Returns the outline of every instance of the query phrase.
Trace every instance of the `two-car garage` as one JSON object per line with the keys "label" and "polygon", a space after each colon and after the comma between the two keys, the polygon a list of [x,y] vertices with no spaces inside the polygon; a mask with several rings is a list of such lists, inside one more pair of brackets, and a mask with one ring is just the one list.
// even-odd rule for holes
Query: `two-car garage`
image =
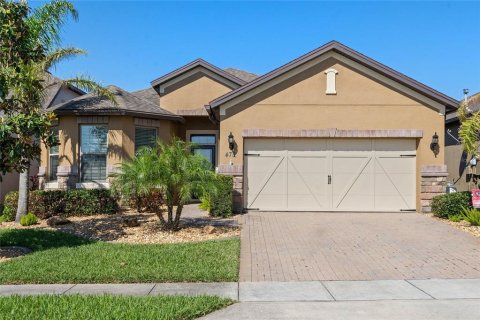
{"label": "two-car garage", "polygon": [[244,140],[245,200],[245,207],[250,210],[285,211],[391,211],[416,210],[416,139],[383,139],[301,138],[250,138]]}

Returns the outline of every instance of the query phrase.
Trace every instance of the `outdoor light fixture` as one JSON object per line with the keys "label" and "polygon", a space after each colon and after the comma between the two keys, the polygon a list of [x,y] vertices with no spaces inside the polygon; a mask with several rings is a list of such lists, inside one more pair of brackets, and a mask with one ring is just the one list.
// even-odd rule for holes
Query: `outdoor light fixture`
{"label": "outdoor light fixture", "polygon": [[228,136],[228,143],[230,151],[233,151],[235,146],[235,142],[234,137],[231,131],[230,134]]}
{"label": "outdoor light fixture", "polygon": [[435,158],[438,155],[439,151],[439,137],[436,131],[432,137],[432,140],[430,145],[430,149],[432,150],[435,155]]}

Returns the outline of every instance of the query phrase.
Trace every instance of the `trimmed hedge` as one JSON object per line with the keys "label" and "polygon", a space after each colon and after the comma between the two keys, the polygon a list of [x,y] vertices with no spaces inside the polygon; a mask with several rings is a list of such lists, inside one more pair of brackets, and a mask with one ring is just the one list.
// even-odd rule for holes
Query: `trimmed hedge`
{"label": "trimmed hedge", "polygon": [[[106,189],[77,189],[75,190],[48,190],[50,191],[41,190],[31,191],[29,199],[29,211],[33,213],[41,219],[45,219],[55,215],[68,216],[76,216],[100,214],[111,214],[118,213],[120,210],[116,197],[112,195],[111,191]],[[2,219],[6,221],[14,221],[16,212],[18,200],[18,192],[9,192],[5,198]]]}
{"label": "trimmed hedge", "polygon": [[452,216],[458,215],[462,213],[464,208],[468,209],[472,208],[471,193],[467,191],[463,192],[459,192],[441,195],[437,196],[432,199],[431,208],[433,214],[438,217],[443,218],[448,218]]}
{"label": "trimmed hedge", "polygon": [[214,216],[227,217],[232,215],[233,209],[233,197],[232,199],[233,191],[233,177],[229,176],[221,175],[217,175],[215,184],[216,188],[216,193],[209,193],[201,197],[202,203],[200,207],[208,211],[210,216]]}

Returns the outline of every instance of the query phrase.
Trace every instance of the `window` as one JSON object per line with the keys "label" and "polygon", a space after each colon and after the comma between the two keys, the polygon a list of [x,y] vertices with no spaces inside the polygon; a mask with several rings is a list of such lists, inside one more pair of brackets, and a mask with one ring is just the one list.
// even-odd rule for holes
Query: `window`
{"label": "window", "polygon": [[[49,149],[49,178],[48,176],[49,181],[56,181],[57,179],[57,171],[59,163],[59,146],[57,145],[55,146],[51,146]],[[59,138],[59,131],[58,127],[54,127],[52,129],[52,133],[57,137],[57,141]]]}
{"label": "window", "polygon": [[216,149],[216,135],[206,134],[194,134],[190,136],[190,140],[194,145],[193,150],[194,154],[199,154],[203,156],[215,167]]}
{"label": "window", "polygon": [[140,148],[145,147],[149,147],[154,148],[156,145],[156,140],[157,132],[156,128],[136,127],[135,130],[135,152],[137,152]]}
{"label": "window", "polygon": [[106,177],[107,140],[108,127],[105,125],[80,125],[80,174],[82,182],[89,181],[105,181]]}

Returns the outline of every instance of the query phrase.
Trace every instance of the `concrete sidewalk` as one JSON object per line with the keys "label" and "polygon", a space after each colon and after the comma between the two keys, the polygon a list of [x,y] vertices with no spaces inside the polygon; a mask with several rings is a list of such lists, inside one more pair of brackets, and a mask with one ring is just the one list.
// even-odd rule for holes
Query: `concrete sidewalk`
{"label": "concrete sidewalk", "polygon": [[427,280],[396,280],[277,282],[205,283],[114,284],[78,284],[0,285],[0,295],[67,294],[110,294],[144,296],[171,294],[186,295],[214,295],[241,301],[241,302],[203,317],[204,320],[237,319],[267,320],[278,319],[374,320],[379,319],[432,320],[457,319],[466,320],[479,318],[480,310],[480,279],[429,279]]}
{"label": "concrete sidewalk", "polygon": [[208,320],[289,320],[293,319],[314,320],[455,320],[478,320],[480,313],[480,299],[462,299],[460,300],[391,300],[369,301],[343,301],[321,302],[247,302],[235,304],[227,308],[210,314],[199,319]]}
{"label": "concrete sidewalk", "polygon": [[14,285],[0,285],[0,296],[13,295],[13,294],[22,295],[55,294],[103,294],[126,295],[136,296],[161,295],[188,295],[192,296],[199,295],[213,295],[238,300],[238,283],[233,282],[231,283],[161,283],[115,284],[36,284]]}
{"label": "concrete sidewalk", "polygon": [[189,295],[215,295],[245,302],[284,302],[347,301],[409,300],[475,299],[480,299],[480,279],[429,279],[427,280],[385,280],[363,281],[317,281],[295,282],[263,282],[197,283],[105,284],[56,284],[0,285],[0,295],[6,295],[19,294],[23,295],[36,294],[110,294],[143,296],[168,294]]}

